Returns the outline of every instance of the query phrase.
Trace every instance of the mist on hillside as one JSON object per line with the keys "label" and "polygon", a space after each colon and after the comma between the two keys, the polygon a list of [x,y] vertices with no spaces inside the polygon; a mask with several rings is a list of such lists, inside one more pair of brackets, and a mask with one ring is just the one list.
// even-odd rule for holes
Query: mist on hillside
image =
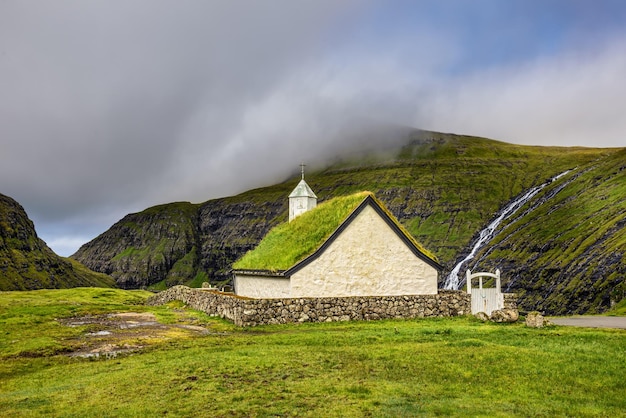
{"label": "mist on hillside", "polygon": [[388,131],[389,125],[488,137],[521,144],[558,145],[623,146],[626,120],[621,114],[626,105],[626,37],[623,24],[626,8],[618,2],[525,1],[521,2],[449,1],[394,2],[339,0],[294,1],[272,0],[263,2],[130,0],[121,2],[61,0],[34,5],[28,2],[0,2],[0,192],[22,203],[43,237],[57,252],[68,254],[128,213],[173,200],[198,202],[285,180],[304,160],[312,171],[338,156],[396,142],[396,134]]}

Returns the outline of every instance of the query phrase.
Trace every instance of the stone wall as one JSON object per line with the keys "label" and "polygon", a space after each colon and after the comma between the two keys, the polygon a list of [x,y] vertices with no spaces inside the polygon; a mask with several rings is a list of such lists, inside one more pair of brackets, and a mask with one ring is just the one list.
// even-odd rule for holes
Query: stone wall
{"label": "stone wall", "polygon": [[504,305],[504,309],[507,309],[518,310],[517,298],[517,294],[515,293],[503,293]]}
{"label": "stone wall", "polygon": [[146,304],[151,305],[159,305],[174,300],[182,301],[190,307],[217,316],[231,320],[238,326],[249,326],[304,322],[324,322],[358,320],[371,320],[397,318],[441,317],[467,315],[471,314],[470,295],[463,291],[441,290],[435,295],[377,296],[338,297],[318,298],[252,299],[206,289],[191,288],[184,286],[175,286],[149,298]]}

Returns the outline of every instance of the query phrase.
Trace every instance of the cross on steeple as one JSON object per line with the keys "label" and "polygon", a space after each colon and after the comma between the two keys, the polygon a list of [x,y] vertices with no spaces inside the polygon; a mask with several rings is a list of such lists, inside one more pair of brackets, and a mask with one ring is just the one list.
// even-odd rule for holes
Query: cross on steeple
{"label": "cross on steeple", "polygon": [[304,167],[307,166],[303,163],[300,164],[301,168],[301,172],[302,180],[304,180]]}

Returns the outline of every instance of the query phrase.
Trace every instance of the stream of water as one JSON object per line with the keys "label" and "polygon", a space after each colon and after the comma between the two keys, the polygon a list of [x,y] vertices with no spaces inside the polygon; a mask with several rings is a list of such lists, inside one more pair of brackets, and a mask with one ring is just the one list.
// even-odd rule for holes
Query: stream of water
{"label": "stream of water", "polygon": [[533,187],[507,205],[500,213],[497,218],[492,221],[489,225],[480,232],[478,239],[467,256],[455,266],[447,278],[444,284],[444,289],[458,290],[461,282],[458,274],[465,263],[473,258],[480,249],[490,242],[494,235],[495,231],[502,221],[507,219],[511,216],[545,187],[570,172],[572,170],[568,170],[552,178],[548,181],[538,186]]}

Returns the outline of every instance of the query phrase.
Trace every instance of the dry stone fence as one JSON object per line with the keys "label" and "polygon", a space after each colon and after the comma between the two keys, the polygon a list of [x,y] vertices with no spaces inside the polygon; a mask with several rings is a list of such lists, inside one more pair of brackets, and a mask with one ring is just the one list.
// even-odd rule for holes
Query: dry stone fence
{"label": "dry stone fence", "polygon": [[[258,299],[246,298],[212,289],[191,288],[184,286],[175,286],[148,298],[147,305],[159,305],[175,300],[181,301],[192,308],[233,321],[236,325],[243,326],[305,322],[321,322],[388,319],[395,318],[447,317],[471,314],[470,295],[463,291],[453,290],[439,290],[439,294],[429,295],[333,297],[313,298]],[[514,304],[512,297],[507,303]]]}

